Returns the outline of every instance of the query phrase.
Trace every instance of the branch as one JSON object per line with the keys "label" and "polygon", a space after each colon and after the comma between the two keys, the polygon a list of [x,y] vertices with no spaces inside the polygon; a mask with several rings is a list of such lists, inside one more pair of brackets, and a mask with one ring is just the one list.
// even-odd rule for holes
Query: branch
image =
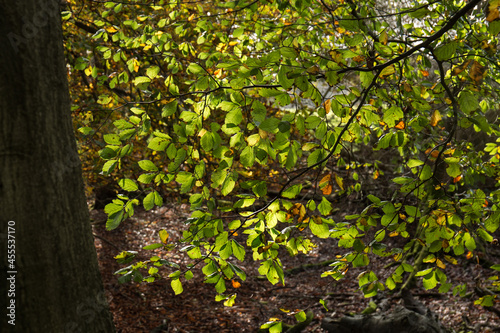
{"label": "branch", "polygon": [[348,67],[338,71],[339,75],[340,74],[351,71],[360,71],[367,72],[375,70],[381,70],[408,57],[420,49],[429,47],[431,43],[432,43],[438,39],[442,36],[454,26],[456,22],[470,10],[474,8],[482,0],[471,0],[471,1],[451,17],[449,21],[438,31],[434,34],[429,37],[423,42],[415,46],[404,53],[393,59],[383,64],[377,65],[372,68],[356,67]]}

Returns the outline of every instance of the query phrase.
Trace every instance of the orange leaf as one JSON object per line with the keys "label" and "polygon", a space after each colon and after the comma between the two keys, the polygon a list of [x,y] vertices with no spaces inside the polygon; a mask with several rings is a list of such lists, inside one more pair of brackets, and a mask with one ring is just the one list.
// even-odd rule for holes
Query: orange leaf
{"label": "orange leaf", "polygon": [[241,283],[240,283],[237,281],[233,279],[232,281],[231,279],[232,287],[235,288],[239,288],[241,287]]}
{"label": "orange leaf", "polygon": [[331,194],[332,190],[331,179],[331,174],[328,174],[322,178],[319,183],[319,186],[321,190],[324,195],[328,195]]}
{"label": "orange leaf", "polygon": [[258,253],[261,254],[266,251],[270,249],[272,247],[273,243],[271,243],[265,246],[261,246],[263,247],[258,248]]}
{"label": "orange leaf", "polygon": [[379,170],[375,170],[375,172],[373,174],[373,178],[374,180],[378,178],[380,174]]}
{"label": "orange leaf", "polygon": [[324,104],[326,113],[327,115],[331,110],[331,99],[327,99],[329,100],[326,100]]}
{"label": "orange leaf", "polygon": [[401,121],[396,125],[395,126],[396,129],[401,129],[401,130],[405,128],[405,124],[404,121]]}
{"label": "orange leaf", "polygon": [[475,82],[478,83],[485,77],[486,69],[486,68],[476,61],[474,61],[469,73],[470,78]]}
{"label": "orange leaf", "polygon": [[467,259],[471,259],[473,257],[473,253],[470,251],[469,251],[466,256]]}
{"label": "orange leaf", "polygon": [[421,70],[422,75],[425,77],[429,76],[429,72],[425,70]]}
{"label": "orange leaf", "polygon": [[363,56],[356,56],[352,58],[352,60],[359,63],[364,61],[365,59],[365,57]]}
{"label": "orange leaf", "polygon": [[331,178],[331,174],[328,174],[323,177],[322,178],[319,182],[319,184],[320,188],[327,185],[330,182]]}
{"label": "orange leaf", "polygon": [[487,15],[486,20],[489,22],[491,22],[499,18],[500,17],[500,13],[498,9],[498,8],[500,5],[500,1],[496,0],[491,0],[488,7],[487,12],[486,10]]}
{"label": "orange leaf", "polygon": [[322,189],[321,190],[324,195],[329,195],[333,192],[332,191],[333,188],[331,184],[327,184],[327,186],[326,186]]}
{"label": "orange leaf", "polygon": [[453,183],[457,183],[458,182],[462,179],[462,175],[460,175],[458,176],[453,179]]}

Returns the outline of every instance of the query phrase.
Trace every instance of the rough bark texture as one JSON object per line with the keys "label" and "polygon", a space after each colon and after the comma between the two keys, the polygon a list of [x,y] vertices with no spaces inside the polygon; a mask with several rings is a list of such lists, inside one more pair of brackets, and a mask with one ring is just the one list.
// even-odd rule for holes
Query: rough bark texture
{"label": "rough bark texture", "polygon": [[358,315],[350,317],[346,317],[336,320],[327,318],[322,321],[322,328],[331,333],[378,333],[382,332],[387,333],[443,333],[447,332],[438,321],[434,319],[430,313],[425,315],[412,311],[403,307],[398,307],[392,312],[380,314],[366,315]]}
{"label": "rough bark texture", "polygon": [[[0,284],[1,332],[114,332],[113,322],[104,293],[95,252],[83,188],[80,160],[77,153],[70,112],[70,105],[62,41],[62,34],[59,10],[59,1],[25,0],[0,0],[0,129],[0,227],[1,279]],[[7,228],[8,221],[15,221],[15,247],[16,259],[14,268],[6,265],[7,233],[13,230]],[[5,308],[15,299],[15,326],[9,324]],[[13,289],[6,277],[15,277],[15,298],[5,296]]]}

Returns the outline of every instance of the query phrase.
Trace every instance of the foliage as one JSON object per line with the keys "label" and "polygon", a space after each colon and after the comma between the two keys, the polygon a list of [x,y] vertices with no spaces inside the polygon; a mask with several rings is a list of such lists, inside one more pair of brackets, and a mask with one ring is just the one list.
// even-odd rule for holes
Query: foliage
{"label": "foliage", "polygon": [[[64,15],[70,78],[81,142],[99,144],[100,173],[117,178],[122,194],[106,207],[108,229],[116,229],[141,203],[146,210],[162,205],[164,196],[175,191],[189,199],[193,215],[187,222],[181,245],[196,265],[202,264],[206,282],[214,284],[220,300],[231,307],[237,294],[225,295],[227,281],[245,280],[246,274],[236,263],[248,259],[247,252],[260,263],[259,272],[273,284],[285,282],[280,257],[284,248],[292,256],[312,250],[315,237],[338,239],[338,245],[351,251],[337,258],[322,276],[340,280],[350,267],[367,267],[358,277],[360,288],[367,298],[386,288],[392,290],[404,285],[404,273],[421,278],[425,288],[464,295],[466,286],[453,286],[446,278],[446,264],[457,264],[457,256],[472,256],[484,243],[493,242],[500,222],[498,185],[500,150],[499,127],[495,120],[498,111],[499,71],[497,36],[500,31],[499,1],[491,0],[483,10],[477,1],[392,1],[393,7],[382,1],[317,0],[159,1],[147,2],[70,2]],[[135,263],[119,271],[122,280],[149,281],[168,276],[175,294],[182,292],[182,281],[194,276],[189,267],[182,268],[154,255],[150,261]],[[374,255],[394,258],[393,273],[383,282],[370,267],[370,257]],[[360,212],[339,212],[354,195],[366,201],[366,208]],[[147,249],[172,247],[164,230],[159,243]],[[133,252],[119,255],[124,262],[133,262]]]}

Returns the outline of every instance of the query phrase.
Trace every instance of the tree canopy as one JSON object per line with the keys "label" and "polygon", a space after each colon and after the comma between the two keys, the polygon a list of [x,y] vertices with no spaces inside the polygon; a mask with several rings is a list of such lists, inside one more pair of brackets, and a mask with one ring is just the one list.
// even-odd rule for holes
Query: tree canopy
{"label": "tree canopy", "polygon": [[[116,180],[122,193],[105,207],[108,229],[115,229],[141,205],[147,210],[163,205],[163,198],[174,192],[190,201],[192,213],[179,244],[169,242],[168,230],[161,230],[158,243],[145,248],[168,250],[178,245],[192,257],[192,265],[202,265],[206,283],[214,283],[219,299],[229,306],[235,302],[236,294],[226,294],[227,281],[245,280],[246,276],[237,261],[259,260],[259,271],[271,284],[286,283],[280,256],[310,252],[316,238],[333,238],[349,253],[337,257],[333,247],[331,264],[322,276],[341,280],[351,266],[366,268],[358,277],[360,289],[367,298],[381,290],[404,289],[413,278],[421,279],[425,288],[465,295],[466,288],[447,279],[446,266],[455,264],[460,256],[474,257],[487,243],[495,243],[500,214],[499,177],[500,141],[498,124],[500,63],[497,43],[500,30],[499,0],[439,1],[262,0],[194,1],[69,1],[63,16],[75,123],[80,134],[79,144],[90,183],[104,177]],[[189,267],[179,267],[154,254],[149,261],[135,262],[132,251],[119,254],[119,261],[132,264],[119,271],[121,281],[150,281],[168,277],[175,293],[183,292],[182,282],[194,276]],[[370,267],[371,256],[392,257],[392,274],[381,280]],[[497,300],[494,294],[477,299],[478,304],[490,306]],[[350,200],[359,200],[365,209],[345,211]]]}

